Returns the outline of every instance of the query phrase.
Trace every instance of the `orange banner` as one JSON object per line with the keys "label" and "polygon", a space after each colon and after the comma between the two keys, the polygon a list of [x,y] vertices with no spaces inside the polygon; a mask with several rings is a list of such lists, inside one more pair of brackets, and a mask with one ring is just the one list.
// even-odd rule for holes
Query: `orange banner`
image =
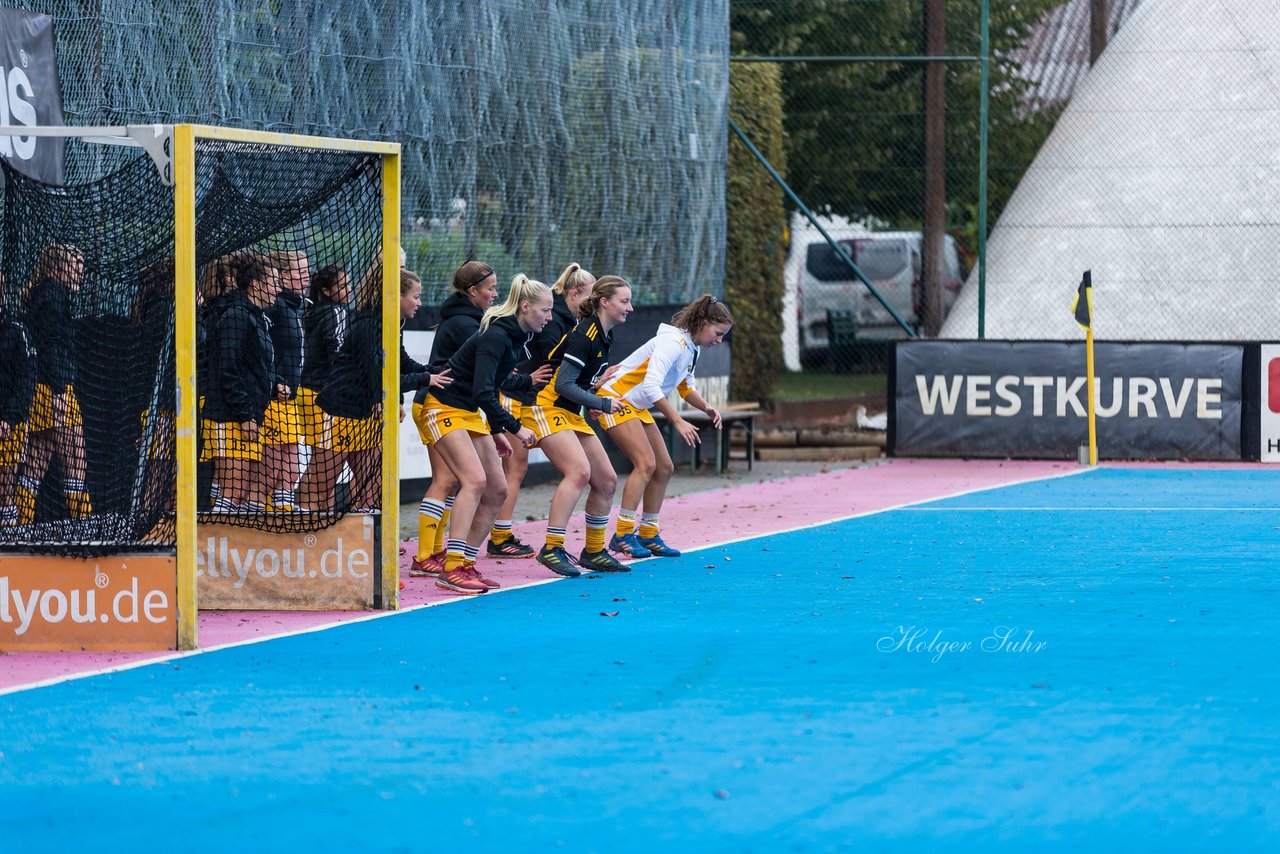
{"label": "orange banner", "polygon": [[359,610],[372,608],[378,555],[373,516],[348,515],[330,528],[311,533],[275,533],[222,524],[202,524],[198,525],[196,566],[199,609],[292,610]]}
{"label": "orange banner", "polygon": [[0,554],[0,652],[89,650],[98,651],[157,650],[177,649],[176,560],[172,555],[121,555],[87,560],[42,555]]}

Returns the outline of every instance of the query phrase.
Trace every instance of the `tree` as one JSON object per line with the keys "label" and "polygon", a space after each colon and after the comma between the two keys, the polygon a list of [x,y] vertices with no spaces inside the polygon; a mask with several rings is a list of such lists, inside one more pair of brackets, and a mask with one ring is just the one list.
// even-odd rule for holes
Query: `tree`
{"label": "tree", "polygon": [[[892,227],[919,228],[922,219],[923,149],[923,62],[783,63],[786,158],[792,185],[809,206],[858,219],[872,217]],[[781,0],[734,0],[731,6],[732,50],[742,56],[903,56],[923,54],[923,9],[919,0],[785,2]],[[1008,58],[1030,30],[1059,0],[1024,0],[1017,2],[991,3],[991,37],[988,216],[993,223],[1055,121],[1057,112],[1032,109],[1026,100],[1027,83],[1017,75],[1018,66]],[[952,62],[946,66],[948,228],[976,235],[978,176],[980,66],[975,62]],[[977,55],[979,48],[979,3],[948,3],[946,47],[951,54]]]}

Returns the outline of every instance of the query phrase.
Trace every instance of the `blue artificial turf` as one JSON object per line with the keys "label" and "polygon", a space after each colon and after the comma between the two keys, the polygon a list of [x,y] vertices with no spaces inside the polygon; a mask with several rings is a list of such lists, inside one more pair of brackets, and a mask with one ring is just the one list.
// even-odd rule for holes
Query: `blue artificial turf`
{"label": "blue artificial turf", "polygon": [[990,491],[640,564],[633,573],[545,585],[0,697],[0,849],[220,849],[320,849],[658,851],[1188,850],[1267,849],[1280,832],[1280,680],[1274,652],[1280,609],[1275,555],[1280,548],[1280,476],[1266,471],[1107,469]]}

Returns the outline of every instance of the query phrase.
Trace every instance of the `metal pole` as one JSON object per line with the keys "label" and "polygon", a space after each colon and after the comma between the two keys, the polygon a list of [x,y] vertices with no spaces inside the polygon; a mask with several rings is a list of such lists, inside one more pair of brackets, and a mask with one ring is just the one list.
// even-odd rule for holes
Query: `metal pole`
{"label": "metal pole", "polygon": [[752,142],[748,138],[731,116],[728,120],[729,127],[747,147],[752,154],[764,167],[768,173],[823,237],[836,255],[852,272],[855,276],[890,314],[898,325],[912,338],[917,337],[915,332],[864,275],[843,247],[836,242],[819,222],[816,217]]}
{"label": "metal pole", "polygon": [[[946,133],[945,66],[933,62],[923,67],[924,119],[923,123],[924,155],[922,258],[920,277],[920,318],[926,337],[936,337],[941,329],[943,313],[943,284],[946,272],[944,257],[946,220]],[[924,9],[924,34],[925,50],[933,56],[945,53],[946,0],[927,0]]]}
{"label": "metal pole", "polygon": [[1090,67],[1094,64],[1104,51],[1108,40],[1108,5],[1107,0],[1091,0],[1090,9]]}
{"label": "metal pole", "polygon": [[981,8],[980,107],[978,228],[978,325],[977,337],[981,340],[985,338],[987,214],[989,114],[989,19],[990,15],[989,0],[982,0]]}

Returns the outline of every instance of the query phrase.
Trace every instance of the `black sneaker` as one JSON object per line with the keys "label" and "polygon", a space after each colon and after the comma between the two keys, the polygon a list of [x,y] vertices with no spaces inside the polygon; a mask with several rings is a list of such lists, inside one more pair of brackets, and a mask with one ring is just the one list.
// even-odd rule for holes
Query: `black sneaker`
{"label": "black sneaker", "polygon": [[489,556],[508,559],[525,558],[532,557],[535,553],[535,549],[520,541],[514,535],[500,544],[496,544],[490,539],[487,544],[486,549]]}
{"label": "black sneaker", "polygon": [[537,554],[536,561],[559,575],[566,577],[577,577],[581,575],[573,560],[562,546],[548,547],[544,546]]}
{"label": "black sneaker", "polygon": [[590,571],[618,573],[623,572],[629,572],[630,568],[616,559],[605,550],[591,552],[583,550],[578,558],[578,565],[584,570]]}

